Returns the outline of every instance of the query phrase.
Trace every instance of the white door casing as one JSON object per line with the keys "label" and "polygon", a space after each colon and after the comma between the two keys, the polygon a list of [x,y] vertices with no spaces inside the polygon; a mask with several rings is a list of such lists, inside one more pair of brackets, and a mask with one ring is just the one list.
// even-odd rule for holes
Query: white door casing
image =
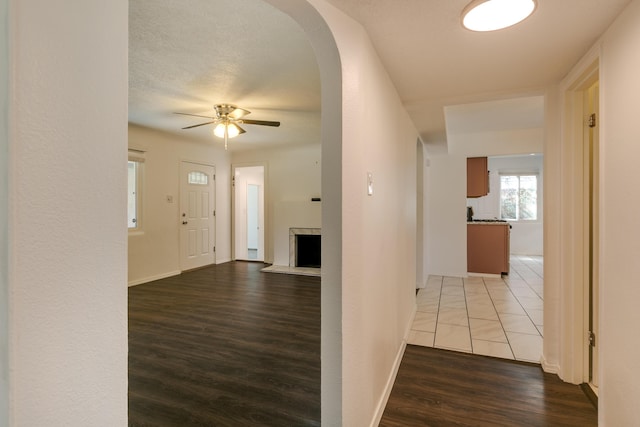
{"label": "white door casing", "polygon": [[215,170],[214,166],[183,161],[180,167],[180,211],[179,215],[180,227],[180,267],[182,271],[193,269],[215,263]]}
{"label": "white door casing", "polygon": [[585,186],[587,190],[585,197],[585,212],[587,216],[585,235],[588,239],[588,250],[585,263],[587,268],[586,276],[588,280],[588,310],[589,316],[588,320],[589,348],[589,383],[596,392],[599,384],[598,378],[599,374],[599,341],[599,266],[600,262],[599,255],[599,209],[600,205],[599,186],[600,175],[599,170],[599,123],[600,119],[599,108],[599,81],[597,81],[585,91],[585,109],[589,117],[585,124],[585,170],[589,172],[585,174]]}

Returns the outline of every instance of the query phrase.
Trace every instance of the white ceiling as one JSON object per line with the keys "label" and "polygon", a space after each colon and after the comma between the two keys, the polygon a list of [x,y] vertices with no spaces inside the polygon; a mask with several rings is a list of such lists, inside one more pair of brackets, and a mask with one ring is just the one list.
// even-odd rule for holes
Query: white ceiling
{"label": "white ceiling", "polygon": [[[560,80],[587,51],[630,0],[538,0],[538,9],[529,19],[514,27],[490,33],[477,33],[466,30],[460,25],[460,13],[470,0],[326,0],[362,24],[367,31],[421,137],[435,151],[446,146],[446,132],[471,132],[474,126],[514,126],[517,121],[530,121],[532,109],[540,108],[533,116],[542,118],[540,95],[545,87]],[[130,0],[130,95],[129,118],[132,123],[212,140],[210,125],[182,131],[181,127],[199,123],[198,119],[172,114],[176,112],[208,114],[215,103],[234,103],[253,112],[249,118],[282,121],[281,128],[246,126],[247,133],[234,140],[234,147],[254,148],[274,144],[314,143],[319,141],[320,80],[314,55],[300,28],[287,16],[260,0]],[[523,116],[518,116],[505,99],[523,97],[516,103]],[[514,122],[506,123],[506,117],[512,117]]]}
{"label": "white ceiling", "polygon": [[276,144],[318,143],[320,136],[320,78],[314,54],[302,30],[291,18],[260,0],[130,0],[129,73],[129,121],[135,124],[220,143],[220,139],[213,137],[211,125],[185,130],[180,128],[208,121],[207,119],[177,115],[172,113],[213,114],[213,104],[230,103],[252,111],[248,119],[282,121],[279,128],[243,124],[246,133],[230,141],[230,147],[255,148]]}

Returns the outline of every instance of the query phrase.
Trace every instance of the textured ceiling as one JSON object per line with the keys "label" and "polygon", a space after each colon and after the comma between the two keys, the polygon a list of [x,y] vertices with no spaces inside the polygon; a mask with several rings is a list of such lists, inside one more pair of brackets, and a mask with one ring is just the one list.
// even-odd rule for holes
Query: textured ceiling
{"label": "textured ceiling", "polygon": [[318,143],[320,136],[320,87],[319,72],[312,49],[300,27],[289,17],[260,0],[130,0],[129,80],[129,121],[135,124],[219,142],[212,134],[213,127],[209,125],[186,130],[180,128],[207,121],[206,119],[176,115],[172,113],[213,114],[213,104],[230,103],[251,111],[248,119],[282,121],[279,128],[251,125],[243,125],[247,133],[233,139],[229,147],[254,148],[277,144]]}
{"label": "textured ceiling", "polygon": [[[253,112],[249,118],[282,121],[281,128],[248,127],[238,147],[252,148],[277,143],[319,142],[320,81],[314,55],[300,28],[288,17],[261,0],[130,0],[130,122],[171,131],[199,122],[188,117],[172,115],[174,111],[206,114],[215,103],[234,103]],[[586,52],[630,0],[540,0],[536,13],[518,26],[490,33],[477,33],[465,30],[460,24],[460,13],[470,0],[326,0],[362,24],[369,34],[423,140],[435,150],[447,146],[444,107],[520,97],[535,100],[545,87],[560,80]],[[187,131],[198,137],[211,139],[209,125]],[[497,103],[492,110],[498,115],[502,114]],[[448,112],[447,121],[457,122]],[[467,132],[472,123],[463,124]]]}

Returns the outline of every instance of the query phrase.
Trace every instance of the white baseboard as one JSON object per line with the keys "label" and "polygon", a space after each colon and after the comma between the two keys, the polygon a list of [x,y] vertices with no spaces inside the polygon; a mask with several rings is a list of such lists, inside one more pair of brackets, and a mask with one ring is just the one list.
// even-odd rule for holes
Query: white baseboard
{"label": "white baseboard", "polygon": [[397,353],[389,376],[385,385],[385,388],[376,408],[373,419],[369,427],[376,427],[379,425],[395,382],[400,365],[406,348],[409,335],[415,316],[417,310],[417,306],[415,306],[409,320],[403,339]]}
{"label": "white baseboard", "polygon": [[468,277],[475,277],[494,278],[501,278],[502,276],[501,274],[481,273],[477,273],[469,272],[467,273]]}
{"label": "white baseboard", "polygon": [[556,364],[552,364],[547,361],[544,356],[541,356],[540,362],[542,368],[544,372],[555,374],[559,374],[560,372],[560,366]]}
{"label": "white baseboard", "polygon": [[[128,287],[130,287],[146,283],[153,281],[162,279],[178,275],[182,273],[182,271],[178,270],[176,271],[170,272],[157,275],[140,279],[133,280],[128,282]],[[229,258],[222,259],[216,260],[215,264],[221,264],[233,261]]]}
{"label": "white baseboard", "polygon": [[158,275],[150,277],[135,280],[131,281],[128,282],[128,287],[130,287],[146,283],[153,281],[162,279],[174,276],[181,274],[181,271],[172,271],[174,272],[165,273]]}

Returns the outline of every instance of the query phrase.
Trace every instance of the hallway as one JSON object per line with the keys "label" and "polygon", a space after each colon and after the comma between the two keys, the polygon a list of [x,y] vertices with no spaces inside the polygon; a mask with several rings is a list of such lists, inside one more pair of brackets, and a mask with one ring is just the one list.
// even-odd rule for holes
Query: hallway
{"label": "hallway", "polygon": [[417,310],[408,343],[421,346],[438,348],[520,361],[539,363],[542,352],[543,320],[543,257],[511,255],[511,275],[500,278],[471,277],[465,278],[430,276],[425,288],[419,290],[417,297]]}
{"label": "hallway", "polygon": [[597,410],[578,385],[565,383],[553,374],[543,372],[540,366],[527,363],[409,345],[406,349],[394,385],[379,426],[384,427],[428,426],[490,427],[499,426],[582,426],[597,426]]}

